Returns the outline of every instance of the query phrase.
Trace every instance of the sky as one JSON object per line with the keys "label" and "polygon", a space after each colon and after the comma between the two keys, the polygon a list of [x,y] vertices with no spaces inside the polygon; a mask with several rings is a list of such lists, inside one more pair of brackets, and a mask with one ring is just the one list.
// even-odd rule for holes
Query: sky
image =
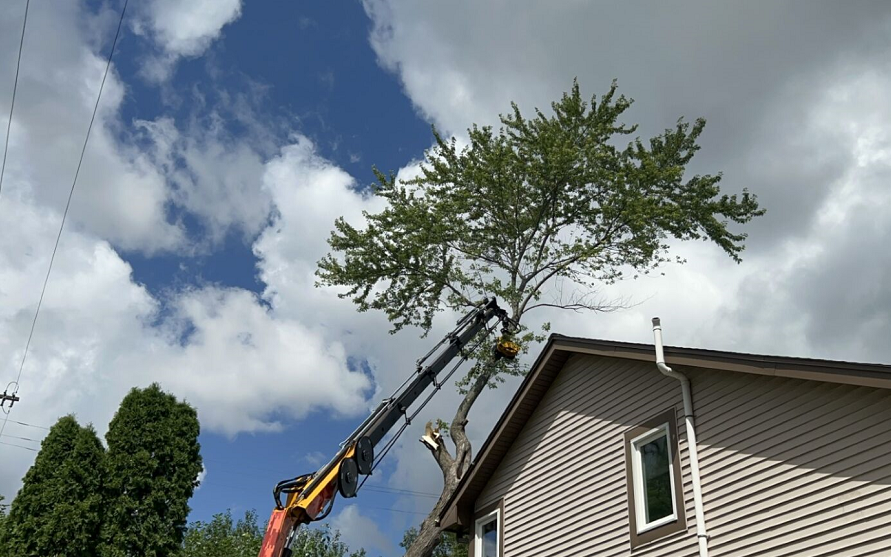
{"label": "sky", "polygon": [[[206,520],[218,511],[256,509],[263,519],[271,509],[271,487],[279,480],[312,470],[324,462],[377,401],[391,392],[413,368],[413,363],[458,317],[444,312],[428,339],[411,329],[390,336],[384,316],[358,312],[333,289],[315,288],[313,273],[336,217],[361,225],[363,212],[383,207],[368,191],[373,166],[407,176],[416,171],[432,141],[431,125],[461,140],[471,124],[495,124],[513,100],[526,112],[547,107],[577,79],[585,95],[602,94],[616,78],[621,92],[636,99],[626,118],[644,138],[671,127],[679,117],[709,121],[689,173],[722,173],[725,192],[753,191],[768,213],[744,228],[749,236],[741,265],[706,243],[675,243],[671,249],[689,262],[665,267],[664,273],[603,288],[603,295],[633,300],[629,308],[612,314],[545,313],[529,316],[566,335],[650,342],[650,317],[662,317],[666,344],[756,353],[890,363],[891,311],[891,108],[891,9],[883,2],[585,2],[419,2],[408,0],[273,2],[230,0],[134,0],[129,6],[20,383],[20,398],[4,434],[0,448],[0,494],[12,499],[47,427],[69,412],[102,434],[127,390],[155,382],[198,408],[205,475],[191,503],[194,520]],[[31,2],[0,205],[0,383],[15,379],[120,11],[119,0]],[[403,530],[423,520],[441,486],[439,471],[421,444],[416,423],[358,498],[339,502],[328,521],[352,545],[384,557],[397,555]],[[6,129],[25,1],[17,0],[0,12],[0,129]],[[483,397],[470,416],[469,434],[478,448],[519,383],[513,379]],[[452,416],[459,395],[448,389],[427,408],[428,418]]]}

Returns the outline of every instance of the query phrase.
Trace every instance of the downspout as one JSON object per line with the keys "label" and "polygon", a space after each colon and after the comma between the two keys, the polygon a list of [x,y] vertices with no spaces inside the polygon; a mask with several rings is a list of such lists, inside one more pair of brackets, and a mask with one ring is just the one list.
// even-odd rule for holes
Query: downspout
{"label": "downspout", "polygon": [[685,419],[686,432],[692,484],[696,522],[696,528],[700,557],[708,557],[708,536],[706,528],[703,507],[700,475],[692,398],[690,381],[688,377],[679,372],[673,370],[665,364],[663,348],[661,320],[657,317],[652,319],[656,354],[656,366],[662,374],[680,381],[681,385]]}

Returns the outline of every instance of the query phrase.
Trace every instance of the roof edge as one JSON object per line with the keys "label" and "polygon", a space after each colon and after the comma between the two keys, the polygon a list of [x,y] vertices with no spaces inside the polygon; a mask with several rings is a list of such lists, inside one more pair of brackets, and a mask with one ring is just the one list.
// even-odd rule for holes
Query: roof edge
{"label": "roof edge", "polygon": [[[665,346],[664,350],[667,363],[677,366],[697,367],[759,375],[776,376],[891,389],[891,365],[750,354],[693,348]],[[470,517],[459,508],[471,481],[479,471],[478,463],[489,458],[494,440],[500,437],[517,404],[525,398],[531,387],[541,374],[542,370],[557,353],[569,354],[577,353],[655,362],[655,347],[651,344],[573,337],[552,333],[526,376],[494,426],[453,494],[446,502],[439,516],[440,524],[446,529],[455,529],[469,526]],[[528,417],[522,418],[524,424]]]}
{"label": "roof edge", "polygon": [[[761,355],[685,347],[665,346],[664,350],[667,363],[677,365],[810,380],[883,388],[891,388],[891,365],[779,356]],[[649,344],[572,337],[556,334],[549,338],[561,347],[574,352],[647,361],[655,361],[655,345]]]}

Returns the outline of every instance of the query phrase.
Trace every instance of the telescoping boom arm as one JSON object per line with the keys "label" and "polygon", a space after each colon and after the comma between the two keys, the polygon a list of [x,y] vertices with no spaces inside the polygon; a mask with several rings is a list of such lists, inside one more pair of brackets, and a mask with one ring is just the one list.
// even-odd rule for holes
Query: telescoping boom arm
{"label": "telescoping boom arm", "polygon": [[[290,557],[292,544],[299,526],[326,517],[331,510],[337,491],[345,498],[355,497],[359,486],[359,475],[370,475],[375,465],[375,448],[401,419],[407,424],[409,407],[433,384],[438,392],[443,381],[438,381],[438,376],[462,350],[470,342],[482,331],[489,331],[488,325],[494,318],[501,322],[503,335],[494,347],[496,357],[514,358],[520,347],[508,338],[514,328],[505,311],[498,306],[495,299],[486,300],[457,323],[457,327],[419,362],[417,372],[390,397],[382,401],[363,423],[341,444],[341,448],[332,460],[318,471],[280,482],[274,488],[275,507],[268,524],[259,557]],[[442,349],[431,363],[423,365],[438,349]],[[286,494],[286,501],[282,503],[281,494]]]}

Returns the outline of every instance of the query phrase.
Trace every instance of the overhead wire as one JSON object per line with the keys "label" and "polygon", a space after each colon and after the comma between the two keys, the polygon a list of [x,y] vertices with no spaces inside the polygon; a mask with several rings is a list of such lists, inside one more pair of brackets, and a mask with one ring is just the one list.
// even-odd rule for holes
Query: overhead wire
{"label": "overhead wire", "polygon": [[[372,473],[379,465],[417,415],[422,411],[441,387],[448,382],[460,366],[469,359],[470,355],[475,353],[483,343],[487,341],[497,326],[497,322],[492,325],[484,325],[485,334],[470,348],[461,347],[460,352],[461,357],[443,377],[442,381],[435,381],[435,390],[423,400],[410,416],[406,414],[406,419],[393,436],[388,440],[380,454],[376,457],[372,467]],[[371,485],[367,488],[372,491],[419,497],[438,498],[442,495],[381,486]],[[440,342],[432,351],[418,361],[418,367],[444,342]],[[367,475],[356,489],[357,492],[364,487],[370,475]],[[388,509],[377,507],[366,507],[397,512],[412,512],[395,509]],[[221,462],[225,461],[209,458],[203,460]],[[271,472],[279,472],[265,467],[263,470]],[[416,371],[409,376],[409,380],[418,372]],[[456,329],[461,327],[464,321],[462,320]],[[445,338],[454,338],[453,334]],[[210,483],[218,483],[214,481]]]}
{"label": "overhead wire", "polygon": [[38,452],[38,449],[21,445],[0,441],[0,444],[19,448],[24,449],[35,452]]}
{"label": "overhead wire", "polygon": [[36,428],[45,430],[49,430],[50,428],[48,427],[37,425],[27,423],[19,421],[13,420],[8,420],[11,422],[20,425],[28,427]]}
{"label": "overhead wire", "polygon": [[387,508],[372,506],[367,506],[363,505],[363,508],[368,509],[387,511],[394,512],[409,514],[413,514],[425,516],[430,513],[425,513],[421,512],[404,510],[399,509]]}
{"label": "overhead wire", "polygon": [[17,436],[8,434],[2,434],[1,436],[9,438],[16,439],[33,442],[39,443],[41,442],[40,440],[24,437]]}
{"label": "overhead wire", "polygon": [[[376,485],[369,485],[366,489],[383,493],[416,497],[437,498],[440,496],[434,493]],[[275,473],[284,475],[288,473],[281,470],[271,468],[252,466],[245,466],[239,465],[237,471],[234,467],[229,469],[214,467],[210,469],[217,473],[229,474],[235,476],[244,476],[244,470],[250,470]],[[213,458],[202,457],[205,462],[210,462],[224,464],[232,464],[228,461]]]}
{"label": "overhead wire", "polygon": [[26,3],[16,66],[15,78],[14,79],[12,96],[5,140],[4,150],[2,162],[2,166],[0,166],[0,192],[2,192],[2,186],[5,173],[11,127],[16,96],[24,40],[30,1],[26,0]]}
{"label": "overhead wire", "polygon": [[[108,55],[105,69],[82,148],[59,229],[50,260],[46,275],[23,354],[15,384],[13,395],[18,393],[21,376],[28,353],[54,262],[75,188],[99,105],[119,36],[129,0],[124,0],[117,29]],[[6,426],[11,408],[6,413],[6,417],[0,427],[0,434],[2,434]]]}
{"label": "overhead wire", "polygon": [[432,493],[413,491],[414,490],[405,490],[397,488],[392,488],[384,486],[370,485],[364,489],[377,492],[414,497],[437,498],[440,496]]}

